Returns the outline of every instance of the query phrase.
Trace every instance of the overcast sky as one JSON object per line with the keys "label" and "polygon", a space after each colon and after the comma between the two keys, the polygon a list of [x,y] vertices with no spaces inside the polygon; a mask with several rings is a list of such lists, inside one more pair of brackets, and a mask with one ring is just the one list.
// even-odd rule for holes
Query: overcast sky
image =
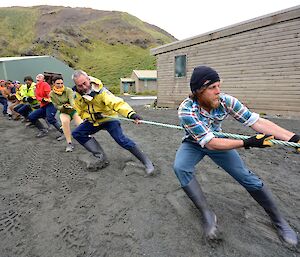
{"label": "overcast sky", "polygon": [[284,9],[300,5],[300,0],[204,0],[148,0],[79,0],[18,0],[1,0],[0,7],[17,6],[53,5],[76,7],[87,7],[102,10],[111,10],[127,12],[137,17],[142,20],[157,26],[165,30],[180,40],[191,37],[234,24],[240,22],[254,18]]}

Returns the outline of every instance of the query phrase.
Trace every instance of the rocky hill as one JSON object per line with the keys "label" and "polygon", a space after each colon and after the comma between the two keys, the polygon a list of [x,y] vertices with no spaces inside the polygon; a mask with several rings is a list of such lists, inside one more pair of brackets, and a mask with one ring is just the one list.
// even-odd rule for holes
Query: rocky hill
{"label": "rocky hill", "polygon": [[84,69],[92,75],[100,77],[109,86],[117,86],[119,82],[119,78],[130,74],[133,69],[155,69],[155,58],[149,55],[149,48],[168,43],[177,39],[165,31],[155,26],[142,21],[135,17],[127,13],[114,11],[103,11],[86,8],[75,8],[55,6],[36,6],[34,7],[20,7],[0,8],[0,56],[51,55],[63,61],[75,69]]}

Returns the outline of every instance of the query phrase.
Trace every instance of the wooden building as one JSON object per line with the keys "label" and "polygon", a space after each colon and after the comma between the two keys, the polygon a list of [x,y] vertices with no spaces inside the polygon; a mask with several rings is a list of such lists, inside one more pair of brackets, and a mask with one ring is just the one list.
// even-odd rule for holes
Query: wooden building
{"label": "wooden building", "polygon": [[190,38],[151,49],[151,54],[157,56],[158,90],[158,106],[177,107],[190,93],[189,81],[194,67],[201,65],[207,65],[217,70],[222,80],[222,91],[238,98],[252,110],[259,113],[292,115],[300,116],[300,5],[295,7],[287,9],[240,23]]}
{"label": "wooden building", "polygon": [[123,93],[141,93],[147,91],[157,91],[157,71],[155,70],[133,70],[133,71],[130,78],[121,78],[120,81],[120,92]]}

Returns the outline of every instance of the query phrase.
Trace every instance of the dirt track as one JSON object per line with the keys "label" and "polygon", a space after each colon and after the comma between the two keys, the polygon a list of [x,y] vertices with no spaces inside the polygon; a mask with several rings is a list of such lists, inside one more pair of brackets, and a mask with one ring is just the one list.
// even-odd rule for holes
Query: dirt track
{"label": "dirt track", "polygon": [[[300,256],[300,250],[287,248],[277,239],[277,235],[264,211],[250,198],[247,192],[210,160],[206,158],[199,164],[197,176],[205,191],[211,207],[217,213],[219,228],[222,233],[222,240],[216,243],[210,243],[203,240],[199,214],[180,188],[172,169],[175,153],[181,141],[182,131],[145,125],[136,125],[126,122],[122,122],[123,131],[138,143],[153,161],[156,167],[156,176],[145,179],[140,164],[130,153],[120,148],[104,131],[96,134],[96,138],[100,141],[112,164],[100,172],[90,173],[83,168],[77,158],[87,152],[76,142],[74,153],[64,153],[65,143],[55,141],[56,132],[52,130],[48,136],[40,140],[34,137],[35,130],[15,121],[10,121],[0,116],[0,133],[2,150],[0,157],[0,257],[52,257],[149,256],[154,257],[181,256],[248,257]],[[300,155],[293,154],[290,148],[276,146],[271,149],[238,150],[248,167],[258,174],[272,190],[280,208],[291,225],[299,232],[300,228]],[[173,124],[177,124],[176,110],[157,110],[134,107],[145,119]],[[252,135],[252,131],[243,127],[233,120],[227,120],[222,128],[226,132]],[[277,119],[273,121],[300,134],[300,120]]]}

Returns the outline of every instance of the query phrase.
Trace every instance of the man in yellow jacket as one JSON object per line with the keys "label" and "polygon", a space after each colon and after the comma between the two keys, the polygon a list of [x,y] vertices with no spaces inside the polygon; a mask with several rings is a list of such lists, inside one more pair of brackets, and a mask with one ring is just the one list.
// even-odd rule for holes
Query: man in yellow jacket
{"label": "man in yellow jacket", "polygon": [[82,145],[98,159],[92,168],[103,168],[108,165],[107,158],[101,146],[91,135],[103,129],[107,131],[120,146],[129,151],[143,163],[147,174],[149,175],[153,173],[154,169],[153,165],[149,158],[143,153],[133,141],[124,135],[119,121],[116,119],[105,117],[102,115],[113,116],[117,117],[120,114],[125,117],[132,119],[137,123],[141,118],[123,99],[115,96],[107,89],[103,85],[100,80],[89,76],[82,70],[74,71],[73,78],[76,85],[75,108],[80,116],[84,121],[72,132],[72,136]]}
{"label": "man in yellow jacket", "polygon": [[24,117],[26,119],[33,109],[39,108],[39,104],[37,100],[35,98],[35,93],[36,85],[31,76],[25,76],[24,79],[25,84],[21,85],[19,90],[18,97],[19,101],[20,99],[21,104],[17,105],[14,109],[14,111],[18,113]]}

